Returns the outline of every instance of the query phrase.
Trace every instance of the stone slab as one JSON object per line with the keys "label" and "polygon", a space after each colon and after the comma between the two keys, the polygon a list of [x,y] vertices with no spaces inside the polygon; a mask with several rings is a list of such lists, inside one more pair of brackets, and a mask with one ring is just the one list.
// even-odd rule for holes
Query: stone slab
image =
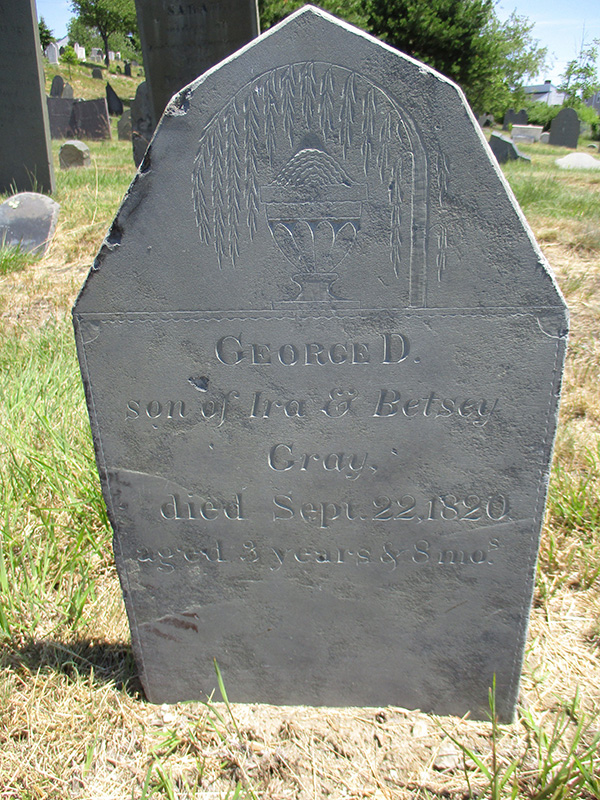
{"label": "stone slab", "polygon": [[503,721],[512,719],[518,690],[555,427],[567,324],[565,303],[462,93],[445,77],[321,11],[308,6],[190,85],[170,103],[74,308],[74,322],[104,495],[114,531],[115,555],[131,625],[133,646],[145,692],[152,702],[201,699],[215,690],[214,658],[221,667],[231,700],[282,704],[400,706],[486,719],[489,689],[495,676],[497,712]]}
{"label": "stone slab", "polygon": [[47,196],[31,192],[23,192],[12,196],[0,204],[0,246],[19,247],[23,250],[41,256],[46,250],[55,232],[60,209],[60,205]]}
{"label": "stone slab", "polygon": [[117,124],[118,134],[119,140],[131,141],[132,135],[131,115],[131,111],[128,107],[123,113]]}
{"label": "stone slab", "polygon": [[514,142],[522,142],[531,143],[539,141],[543,131],[543,126],[527,125],[513,125],[511,131],[511,137]]}
{"label": "stone slab", "polygon": [[254,38],[259,32],[258,14],[256,0],[188,0],[184,3],[166,3],[162,0],[135,0],[144,60],[145,73],[151,100],[153,128],[155,127],[167,103],[173,95],[208,69],[222,60]]}
{"label": "stone slab", "polygon": [[515,160],[520,159],[530,161],[531,159],[520,152],[516,146],[512,139],[497,132],[493,132],[490,137],[489,144],[492,151],[499,164],[505,163],[510,160]]}
{"label": "stone slab", "polygon": [[123,113],[123,103],[108,81],[106,84],[106,97],[109,114],[115,116],[121,116]]}
{"label": "stone slab", "polygon": [[111,139],[111,131],[107,103],[105,98],[91,100],[77,100],[73,105],[71,126],[73,131],[72,135],[78,138],[97,140]]}
{"label": "stone slab", "polygon": [[48,118],[45,95],[37,17],[34,0],[0,0],[0,24],[1,28],[0,69],[0,192],[7,193],[16,189],[25,191],[33,189],[51,194],[55,188]]}
{"label": "stone slab", "polygon": [[61,147],[59,153],[59,161],[61,169],[68,169],[76,167],[82,167],[91,165],[91,157],[89,147],[83,142],[75,140],[71,140],[64,143]]}
{"label": "stone slab", "polygon": [[550,145],[567,147],[573,149],[577,148],[580,131],[580,122],[576,111],[571,108],[563,108],[551,122],[549,142]]}
{"label": "stone slab", "polygon": [[47,105],[51,138],[54,139],[68,138],[74,136],[73,123],[72,115],[73,111],[74,100],[70,98],[48,96],[47,101]]}

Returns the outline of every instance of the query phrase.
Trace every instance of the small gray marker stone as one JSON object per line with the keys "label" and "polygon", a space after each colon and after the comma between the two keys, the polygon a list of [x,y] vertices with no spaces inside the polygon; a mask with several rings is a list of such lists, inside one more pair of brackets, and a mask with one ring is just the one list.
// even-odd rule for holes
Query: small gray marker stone
{"label": "small gray marker stone", "polygon": [[71,140],[64,143],[61,147],[59,153],[59,161],[61,169],[68,169],[76,167],[83,167],[91,165],[90,151],[88,145],[83,142],[76,140]]}
{"label": "small gray marker stone", "polygon": [[61,205],[45,195],[31,192],[24,192],[12,196],[0,204],[0,246],[18,247],[23,250],[39,256],[44,254],[54,234]]}
{"label": "small gray marker stone", "polygon": [[498,162],[501,164],[511,160],[521,159],[529,162],[531,159],[520,152],[514,143],[511,138],[497,132],[493,132],[490,137],[489,144],[492,151]]}
{"label": "small gray marker stone", "polygon": [[497,714],[511,721],[517,698],[552,451],[567,331],[567,311],[552,274],[460,89],[440,74],[320,10],[308,5],[197,79],[171,100],[74,308],[75,329],[104,496],[115,534],[114,545],[140,675],[148,699],[160,703],[202,699],[216,688],[213,658],[220,665],[231,701],[344,706],[399,706],[486,719],[489,689],[495,678]]}

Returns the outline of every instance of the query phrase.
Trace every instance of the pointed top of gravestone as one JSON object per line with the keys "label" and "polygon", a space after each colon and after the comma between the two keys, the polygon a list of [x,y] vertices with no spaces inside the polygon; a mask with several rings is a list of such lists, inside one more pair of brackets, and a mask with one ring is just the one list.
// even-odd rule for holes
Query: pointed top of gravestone
{"label": "pointed top of gravestone", "polygon": [[[372,307],[480,307],[555,306],[563,304],[550,271],[462,93],[456,85],[436,71],[321,10],[307,5],[202,75],[170,100],[138,173],[78,302],[80,310],[101,308],[114,311],[185,310],[192,304],[206,309],[259,308],[296,299],[295,275],[324,259],[318,269],[336,276],[336,285],[323,290],[324,296]],[[308,254],[281,220],[292,212],[290,195],[276,186],[277,177],[298,162],[308,163],[310,152],[322,154],[311,168],[319,178],[328,160],[346,177],[330,190],[327,200],[342,206],[348,226],[332,242]],[[174,258],[173,229],[178,231],[176,250],[186,258]],[[372,280],[365,287],[364,264],[369,263]],[[303,201],[319,202],[319,192]]]}

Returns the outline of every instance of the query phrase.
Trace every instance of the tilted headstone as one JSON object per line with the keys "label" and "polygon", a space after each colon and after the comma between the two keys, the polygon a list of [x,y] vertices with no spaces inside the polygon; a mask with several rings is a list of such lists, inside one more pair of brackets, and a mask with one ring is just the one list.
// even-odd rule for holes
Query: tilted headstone
{"label": "tilted headstone", "polygon": [[73,125],[73,110],[74,100],[71,98],[53,97],[49,96],[47,99],[47,104],[50,132],[52,139],[68,138],[74,136]]}
{"label": "tilted headstone", "polygon": [[576,111],[572,108],[563,108],[551,122],[549,142],[550,145],[561,146],[574,149],[577,148],[580,131],[580,122]]}
{"label": "tilted headstone", "polygon": [[149,85],[154,129],[170,97],[208,69],[247,43],[258,34],[259,28],[256,0],[188,0],[184,3],[166,3],[162,0],[135,0],[147,81]]}
{"label": "tilted headstone", "polygon": [[528,125],[528,114],[526,110],[522,109],[517,113],[512,107],[504,114],[503,125],[503,129],[508,130],[510,125]]}
{"label": "tilted headstone", "polygon": [[106,97],[109,114],[113,116],[121,116],[123,113],[123,103],[109,83],[107,81],[106,86]]}
{"label": "tilted headstone", "polygon": [[73,99],[74,97],[74,91],[72,86],[67,82],[65,82],[63,87],[61,96],[62,98]]}
{"label": "tilted headstone", "polygon": [[226,679],[230,700],[287,704],[399,706],[485,718],[494,675],[499,718],[511,720],[517,696],[554,435],[567,325],[563,299],[462,94],[448,79],[320,10],[308,6],[173,97],[73,311],[104,496],[115,533],[115,554],[130,620],[134,650],[147,697],[156,703],[201,698],[215,689],[214,657]]}
{"label": "tilted headstone", "polygon": [[60,205],[47,196],[31,192],[24,192],[12,196],[0,204],[0,246],[18,247],[23,250],[39,256],[44,254],[54,234],[57,224]]}
{"label": "tilted headstone", "polygon": [[103,74],[101,69],[97,67],[96,67],[92,69],[92,78],[100,80],[104,79],[103,78]]}
{"label": "tilted headstone", "polygon": [[530,161],[531,159],[520,152],[514,143],[511,138],[505,136],[497,132],[493,132],[490,137],[489,144],[492,151],[497,160],[501,164],[511,160],[520,159]]}
{"label": "tilted headstone", "polygon": [[61,97],[64,89],[65,83],[64,79],[59,75],[55,75],[52,81],[50,92],[50,97]]}
{"label": "tilted headstone", "polygon": [[61,169],[69,169],[75,167],[83,167],[91,165],[91,157],[89,147],[83,142],[76,140],[72,140],[64,143],[61,147],[59,153],[59,161]]}
{"label": "tilted headstone", "polygon": [[72,126],[73,136],[86,139],[111,139],[111,131],[107,103],[105,98],[91,100],[79,100],[74,102],[72,112]]}
{"label": "tilted headstone", "polygon": [[543,126],[527,125],[512,125],[511,137],[514,142],[518,142],[533,143],[539,141],[543,130]]}
{"label": "tilted headstone", "polygon": [[48,193],[54,192],[54,177],[50,144],[50,135],[42,66],[37,16],[34,0],[0,0],[0,82],[2,86],[2,96],[0,104],[0,192],[7,193],[16,190],[34,190]]}
{"label": "tilted headstone", "polygon": [[131,109],[125,109],[117,124],[118,136],[119,140],[131,141],[132,134],[131,115]]}

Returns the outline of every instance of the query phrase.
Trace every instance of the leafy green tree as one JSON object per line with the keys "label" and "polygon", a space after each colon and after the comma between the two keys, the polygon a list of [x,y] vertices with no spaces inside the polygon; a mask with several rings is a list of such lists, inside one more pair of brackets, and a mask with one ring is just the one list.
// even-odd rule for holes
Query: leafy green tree
{"label": "leafy green tree", "polygon": [[575,107],[591,97],[600,89],[597,66],[600,43],[600,39],[594,39],[590,44],[582,43],[578,56],[569,62],[562,77],[562,82],[559,88],[565,93],[565,105]]}
{"label": "leafy green tree", "polygon": [[404,52],[428,64],[460,84],[474,109],[501,114],[516,93],[522,92],[523,81],[541,71],[546,59],[546,52],[531,36],[532,24],[525,18],[514,13],[502,24],[495,14],[493,0],[368,0],[368,22],[371,32]]}
{"label": "leafy green tree", "polygon": [[43,17],[40,17],[38,23],[40,43],[43,51],[52,41],[56,41],[53,35],[53,31],[49,29]]}
{"label": "leafy green tree", "polygon": [[[321,0],[313,4],[353,24],[366,30],[368,25],[367,13],[364,0]],[[307,0],[259,0],[259,6],[261,30],[266,30],[283,19],[291,13],[305,5]]]}
{"label": "leafy green tree", "polygon": [[105,56],[105,65],[109,67],[109,36],[119,34],[129,37],[137,37],[137,23],[134,0],[71,0],[72,9],[82,25],[95,29],[101,38]]}

